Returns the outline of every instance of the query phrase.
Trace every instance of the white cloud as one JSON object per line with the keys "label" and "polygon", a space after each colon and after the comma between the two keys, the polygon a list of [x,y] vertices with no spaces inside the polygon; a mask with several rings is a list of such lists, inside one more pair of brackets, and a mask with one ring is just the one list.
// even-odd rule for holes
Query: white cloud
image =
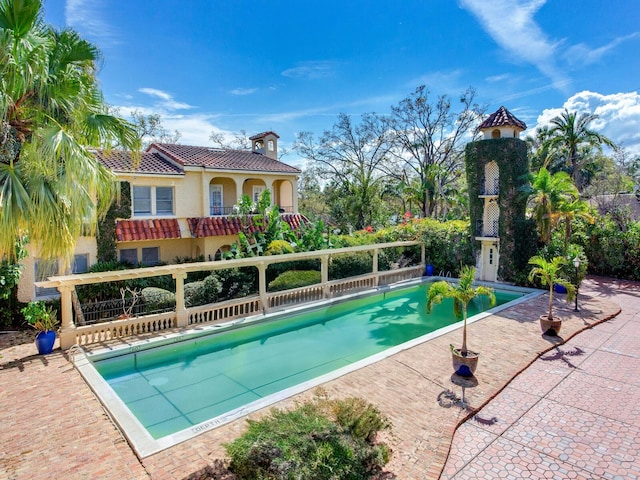
{"label": "white cloud", "polygon": [[640,32],[636,32],[632,34],[616,38],[604,46],[598,48],[592,49],[581,43],[570,47],[566,51],[564,56],[569,63],[587,65],[594,63],[600,60],[603,56],[623,42],[636,38],[640,36]]}
{"label": "white cloud", "polygon": [[618,144],[622,145],[631,155],[640,155],[640,94],[636,92],[618,93],[606,95],[589,91],[582,91],[571,96],[561,108],[545,109],[539,116],[534,131],[545,125],[549,125],[552,118],[559,115],[566,109],[571,112],[598,114],[599,118],[590,125],[595,130],[603,134]]}
{"label": "white cloud", "polygon": [[68,26],[84,34],[102,47],[118,43],[115,29],[105,21],[103,17],[105,8],[103,4],[103,0],[67,0],[65,7],[65,21]]}
{"label": "white cloud", "polygon": [[337,62],[329,61],[308,61],[304,62],[299,62],[296,67],[290,68],[282,72],[281,75],[292,78],[306,78],[310,79],[325,78],[334,75],[337,66]]}
{"label": "white cloud", "polygon": [[161,90],[153,88],[144,87],[137,90],[147,95],[160,99],[161,101],[157,103],[156,107],[166,110],[170,111],[179,110],[186,110],[196,108],[186,103],[176,101],[171,94]]}
{"label": "white cloud", "polygon": [[553,84],[565,86],[567,77],[556,64],[554,59],[557,53],[558,45],[562,42],[554,42],[548,39],[546,35],[535,21],[534,16],[539,9],[545,4],[547,0],[531,0],[527,2],[510,0],[493,0],[489,3],[485,0],[460,0],[462,6],[472,13],[498,45],[511,54],[519,61],[523,60],[532,64],[541,72],[552,80]]}
{"label": "white cloud", "polygon": [[237,88],[230,91],[231,94],[241,96],[254,94],[258,89],[256,88]]}

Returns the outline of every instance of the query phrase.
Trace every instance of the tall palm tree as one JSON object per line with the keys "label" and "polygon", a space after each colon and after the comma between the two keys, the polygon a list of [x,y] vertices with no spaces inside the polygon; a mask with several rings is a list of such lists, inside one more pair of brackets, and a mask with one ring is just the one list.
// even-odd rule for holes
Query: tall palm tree
{"label": "tall palm tree", "polygon": [[107,210],[117,190],[113,175],[96,160],[90,148],[107,148],[116,144],[135,151],[140,143],[132,124],[109,114],[96,80],[96,64],[99,59],[97,47],[82,39],[74,30],[58,31],[42,22],[42,0],[0,0],[0,258],[12,258],[16,238],[24,234],[39,246],[41,258],[61,258],[67,262],[71,259],[76,240],[80,235],[94,233],[97,218]]}
{"label": "tall palm tree", "polygon": [[564,202],[572,202],[578,199],[578,191],[568,174],[564,172],[559,172],[552,174],[544,167],[541,167],[537,174],[533,178],[531,189],[529,191],[530,201],[533,205],[533,213],[537,223],[542,241],[546,244],[550,243],[552,229],[557,222],[560,205]]}
{"label": "tall palm tree", "polygon": [[556,222],[564,221],[565,230],[563,250],[563,254],[566,255],[572,231],[572,224],[574,219],[581,218],[590,223],[594,223],[594,218],[591,213],[591,209],[588,203],[577,198],[563,199],[558,205],[555,217]]}
{"label": "tall palm tree", "polygon": [[599,117],[595,114],[583,113],[579,115],[575,112],[570,112],[566,109],[561,115],[556,117],[551,120],[551,127],[548,132],[550,136],[549,141],[549,146],[558,150],[565,158],[568,166],[571,170],[571,177],[576,185],[580,190],[585,186],[580,171],[582,158],[586,155],[580,152],[580,147],[594,147],[599,149],[603,145],[607,145],[613,148],[617,148],[614,142],[607,137],[589,128],[589,124]]}

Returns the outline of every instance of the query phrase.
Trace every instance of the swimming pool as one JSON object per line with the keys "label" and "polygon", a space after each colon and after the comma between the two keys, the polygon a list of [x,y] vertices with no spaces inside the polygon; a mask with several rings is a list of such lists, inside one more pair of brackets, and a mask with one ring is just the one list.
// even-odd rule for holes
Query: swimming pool
{"label": "swimming pool", "polygon": [[[259,317],[250,322],[235,322],[225,327],[206,328],[198,332],[166,338],[159,342],[144,342],[119,350],[86,354],[83,362],[76,363],[139,454],[145,456],[292,395],[408,348],[459,326],[450,306],[443,306],[426,315],[426,283],[415,284],[402,288],[385,288],[374,294],[353,296],[348,301],[330,302],[300,312]],[[527,294],[521,290],[496,291],[498,305],[504,305]],[[470,322],[479,319],[478,313],[489,308],[486,299],[476,299],[470,306]]]}

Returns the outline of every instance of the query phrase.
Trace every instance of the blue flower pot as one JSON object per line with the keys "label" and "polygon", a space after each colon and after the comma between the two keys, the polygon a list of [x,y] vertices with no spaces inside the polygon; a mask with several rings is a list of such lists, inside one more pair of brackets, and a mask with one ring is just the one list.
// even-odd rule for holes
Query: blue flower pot
{"label": "blue flower pot", "polygon": [[425,275],[428,276],[433,276],[434,272],[434,268],[433,265],[429,264],[427,264],[425,270]]}
{"label": "blue flower pot", "polygon": [[52,352],[56,337],[56,332],[52,330],[44,331],[37,334],[35,341],[37,349],[39,354],[48,354]]}
{"label": "blue flower pot", "polygon": [[567,292],[567,290],[565,286],[557,284],[554,284],[554,289],[556,293],[562,294],[566,294]]}

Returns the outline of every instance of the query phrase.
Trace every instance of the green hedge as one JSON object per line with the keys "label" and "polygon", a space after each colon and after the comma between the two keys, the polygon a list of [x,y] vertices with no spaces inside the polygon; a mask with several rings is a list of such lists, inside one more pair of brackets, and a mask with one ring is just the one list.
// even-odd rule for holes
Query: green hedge
{"label": "green hedge", "polygon": [[368,252],[357,252],[359,253],[342,254],[331,256],[329,267],[329,280],[335,280],[363,274],[371,273],[373,269],[373,261],[372,254]]}
{"label": "green hedge", "polygon": [[321,274],[319,271],[311,270],[290,270],[281,274],[274,280],[268,284],[268,291],[280,291],[292,289],[320,283],[321,279]]}

